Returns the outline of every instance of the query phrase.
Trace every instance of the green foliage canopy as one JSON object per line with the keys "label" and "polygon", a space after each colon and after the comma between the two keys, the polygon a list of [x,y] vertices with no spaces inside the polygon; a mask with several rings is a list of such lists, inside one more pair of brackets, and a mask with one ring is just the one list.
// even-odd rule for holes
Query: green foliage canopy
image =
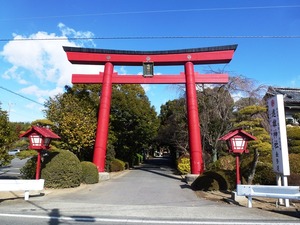
{"label": "green foliage canopy", "polygon": [[187,154],[189,150],[188,145],[188,131],[186,109],[186,103],[185,98],[181,98],[170,101],[166,102],[166,104],[162,105],[159,117],[160,121],[160,126],[158,132],[157,138],[156,139],[158,143],[161,147],[165,147],[169,149],[174,156],[176,151],[182,154]]}
{"label": "green foliage canopy", "polygon": [[240,128],[242,128],[257,138],[257,140],[249,142],[248,148],[251,150],[255,150],[253,149],[259,150],[262,155],[266,156],[271,154],[271,143],[270,136],[266,129],[264,128],[263,123],[265,116],[267,110],[265,106],[254,105],[250,105],[240,109],[240,110],[236,112],[235,122],[234,126]]}
{"label": "green foliage canopy", "polygon": [[2,110],[1,106],[1,102],[0,104],[0,166],[8,165],[13,157],[9,156],[8,153],[9,148],[13,140],[13,135],[11,131],[11,127],[9,121],[7,112]]}
{"label": "green foliage canopy", "polygon": [[287,127],[287,131],[288,143],[289,153],[296,153],[300,154],[300,127],[298,126],[294,126],[292,127]]}
{"label": "green foliage canopy", "polygon": [[110,123],[110,125],[115,138],[114,147],[116,153],[116,157],[127,162],[132,166],[134,163],[134,159],[137,153],[143,153],[143,149],[150,149],[156,135],[159,123],[154,107],[152,106],[141,85],[114,85],[113,90]]}
{"label": "green foliage canopy", "polygon": [[54,122],[53,131],[61,137],[61,148],[65,149],[69,149],[78,156],[79,159],[83,160],[87,158],[92,154],[95,137],[95,132],[97,124],[97,117],[98,95],[100,89],[100,85],[91,85],[87,87],[86,85],[74,85],[73,88],[66,86],[66,92],[49,99],[45,105],[47,109],[45,111],[48,119]]}

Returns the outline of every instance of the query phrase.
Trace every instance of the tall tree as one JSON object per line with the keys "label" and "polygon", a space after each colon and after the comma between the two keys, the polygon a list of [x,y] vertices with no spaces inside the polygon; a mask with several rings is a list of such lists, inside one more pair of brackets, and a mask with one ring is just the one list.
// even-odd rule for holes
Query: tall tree
{"label": "tall tree", "polygon": [[65,87],[66,92],[49,99],[45,104],[46,108],[45,112],[48,119],[54,122],[53,130],[61,137],[61,147],[69,150],[76,154],[81,160],[91,160],[95,138],[95,133],[97,122],[97,113],[100,85],[74,85],[72,88],[68,86]]}
{"label": "tall tree", "polygon": [[[216,86],[212,88],[208,87],[206,88],[203,86],[201,91],[198,92],[198,99],[200,119],[201,131],[203,143],[202,142],[204,151],[208,153],[208,155],[212,155],[212,160],[213,162],[217,161],[219,153],[221,154],[218,150],[220,145],[219,138],[232,128],[232,122],[234,102],[229,92],[225,86]],[[206,161],[206,163],[210,162],[209,157]]]}
{"label": "tall tree", "polygon": [[2,111],[1,104],[0,102],[0,166],[8,165],[10,162],[12,158],[12,157],[8,155],[8,151],[11,144],[13,140],[12,131],[11,133],[11,128],[7,112],[3,110]]}
{"label": "tall tree", "polygon": [[131,166],[136,153],[143,153],[143,151],[153,147],[153,141],[156,136],[159,123],[154,107],[152,106],[141,85],[114,85],[113,90],[111,112],[111,121],[110,125],[116,140],[114,144],[114,148],[116,153],[116,157],[128,162]]}
{"label": "tall tree", "polygon": [[172,155],[175,157],[176,153],[180,154],[188,154],[189,150],[188,141],[188,131],[186,106],[186,102],[185,98],[176,99],[171,101],[166,102],[166,104],[162,105],[159,117],[160,119],[160,125],[158,133],[157,140],[160,146],[166,148],[170,150]]}

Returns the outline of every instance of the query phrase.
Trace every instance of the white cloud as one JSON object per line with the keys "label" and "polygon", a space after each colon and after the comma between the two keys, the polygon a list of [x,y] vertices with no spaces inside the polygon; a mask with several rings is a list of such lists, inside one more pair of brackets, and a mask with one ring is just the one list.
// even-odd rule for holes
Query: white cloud
{"label": "white cloud", "polygon": [[24,84],[24,85],[28,84],[28,80],[27,82],[26,80],[22,78],[22,73],[19,73],[18,68],[19,67],[13,66],[12,67],[5,71],[3,75],[2,74],[2,78],[8,80],[12,79],[16,80],[19,84]]}
{"label": "white cloud", "polygon": [[91,47],[95,47],[95,45],[92,38],[94,37],[94,34],[92,32],[88,31],[77,31],[71,28],[66,26],[62,23],[59,23],[58,26],[63,36],[68,37],[79,38],[76,42],[76,44],[82,47],[87,46],[85,45],[90,45]]}
{"label": "white cloud", "polygon": [[[57,87],[51,90],[46,90],[42,89],[35,85],[30,85],[32,86],[29,86],[20,90],[20,91],[22,94],[31,95],[37,96],[39,98],[44,96],[45,97],[49,96],[51,97],[63,92],[63,88],[61,87]],[[44,101],[39,101],[42,102]]]}
{"label": "white cloud", "polygon": [[124,75],[128,74],[127,73],[127,71],[124,66],[121,66],[119,70],[119,74]]}
{"label": "white cloud", "polygon": [[[25,85],[29,85],[21,90],[20,93],[36,96],[41,101],[48,97],[62,92],[65,85],[70,85],[72,74],[99,74],[99,72],[103,71],[103,66],[96,66],[72,65],[68,60],[66,54],[63,49],[63,46],[79,47],[89,46],[95,46],[92,39],[88,39],[95,35],[89,31],[77,31],[60,23],[58,27],[61,34],[49,33],[42,31],[26,36],[19,34],[13,34],[14,40],[8,42],[0,53],[0,55],[12,66],[3,73],[2,78],[9,80],[14,80],[20,84]],[[77,43],[67,40],[67,37],[78,38],[85,38]],[[19,41],[17,39],[29,39],[27,40]]]}
{"label": "white cloud", "polygon": [[146,93],[151,90],[149,89],[151,88],[149,84],[141,84],[142,87]]}
{"label": "white cloud", "polygon": [[[68,69],[69,65],[66,59],[65,53],[62,48],[63,45],[74,45],[73,43],[66,41],[45,41],[47,40],[40,41],[36,40],[20,41],[16,41],[16,39],[22,39],[26,38],[33,39],[52,39],[58,37],[54,34],[48,34],[44,32],[38,32],[27,37],[19,35],[14,35],[14,41],[11,41],[5,45],[1,54],[12,66],[7,72],[8,75],[10,70],[15,69],[13,70],[18,71],[22,70],[24,72],[19,76],[28,76],[32,78],[36,78],[42,83],[47,82],[56,83],[61,86],[60,82],[66,76],[65,73]],[[17,79],[11,73],[11,79]]]}

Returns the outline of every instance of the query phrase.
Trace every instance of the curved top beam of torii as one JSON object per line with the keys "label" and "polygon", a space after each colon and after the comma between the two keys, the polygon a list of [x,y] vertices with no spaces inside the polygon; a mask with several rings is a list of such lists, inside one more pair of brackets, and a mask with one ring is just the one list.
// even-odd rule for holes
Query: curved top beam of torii
{"label": "curved top beam of torii", "polygon": [[232,60],[233,54],[237,47],[237,45],[229,45],[225,46],[221,46],[201,48],[184,49],[178,50],[154,51],[137,51],[119,50],[97,49],[86,48],[68,47],[63,47],[67,55],[70,62],[74,64],[92,64],[103,65],[107,62],[110,62],[115,65],[129,65],[140,66],[144,62],[154,62],[157,66],[166,65],[182,65],[188,61],[193,62],[193,64],[209,64],[228,63]]}
{"label": "curved top beam of torii", "polygon": [[[228,63],[230,62],[237,47],[237,45],[228,45],[222,46],[176,50],[158,51],[137,51],[119,50],[99,49],[70,47],[63,47],[63,48],[67,55],[69,61],[73,64],[102,65],[108,62],[112,63],[113,65],[142,66],[143,63],[152,62],[156,66],[179,65],[183,65],[187,62],[191,62],[194,64],[211,64]],[[186,81],[184,74],[174,75],[159,75],[149,78],[145,78],[141,76],[133,75],[118,75],[115,72],[112,77],[112,83],[125,84],[184,84]],[[223,83],[228,83],[228,74],[201,74],[195,73],[195,83],[210,83],[212,84]],[[72,79],[72,84],[85,83],[102,83],[103,79],[103,73],[93,75],[89,74],[73,74]]]}

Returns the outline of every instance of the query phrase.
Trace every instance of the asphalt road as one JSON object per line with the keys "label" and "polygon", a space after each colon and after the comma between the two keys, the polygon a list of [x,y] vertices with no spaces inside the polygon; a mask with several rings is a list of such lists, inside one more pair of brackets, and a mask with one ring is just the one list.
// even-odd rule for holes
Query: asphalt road
{"label": "asphalt road", "polygon": [[146,164],[141,167],[114,176],[109,181],[105,181],[94,185],[82,185],[80,188],[59,190],[44,190],[46,194],[31,196],[28,202],[21,198],[5,198],[0,192],[0,225],[13,224],[40,224],[38,225],[47,224],[53,225],[64,224],[216,224],[261,224],[300,224],[299,218],[252,208],[252,209],[239,206],[222,203],[214,202],[198,198],[185,182],[182,181],[181,177],[174,174],[172,169],[168,167],[166,159],[160,159],[152,160],[150,164]]}
{"label": "asphalt road", "polygon": [[26,162],[28,160],[26,159],[21,160],[17,158],[14,158],[9,166],[1,167],[0,168],[0,179],[13,179],[20,178],[20,168],[22,168]]}

